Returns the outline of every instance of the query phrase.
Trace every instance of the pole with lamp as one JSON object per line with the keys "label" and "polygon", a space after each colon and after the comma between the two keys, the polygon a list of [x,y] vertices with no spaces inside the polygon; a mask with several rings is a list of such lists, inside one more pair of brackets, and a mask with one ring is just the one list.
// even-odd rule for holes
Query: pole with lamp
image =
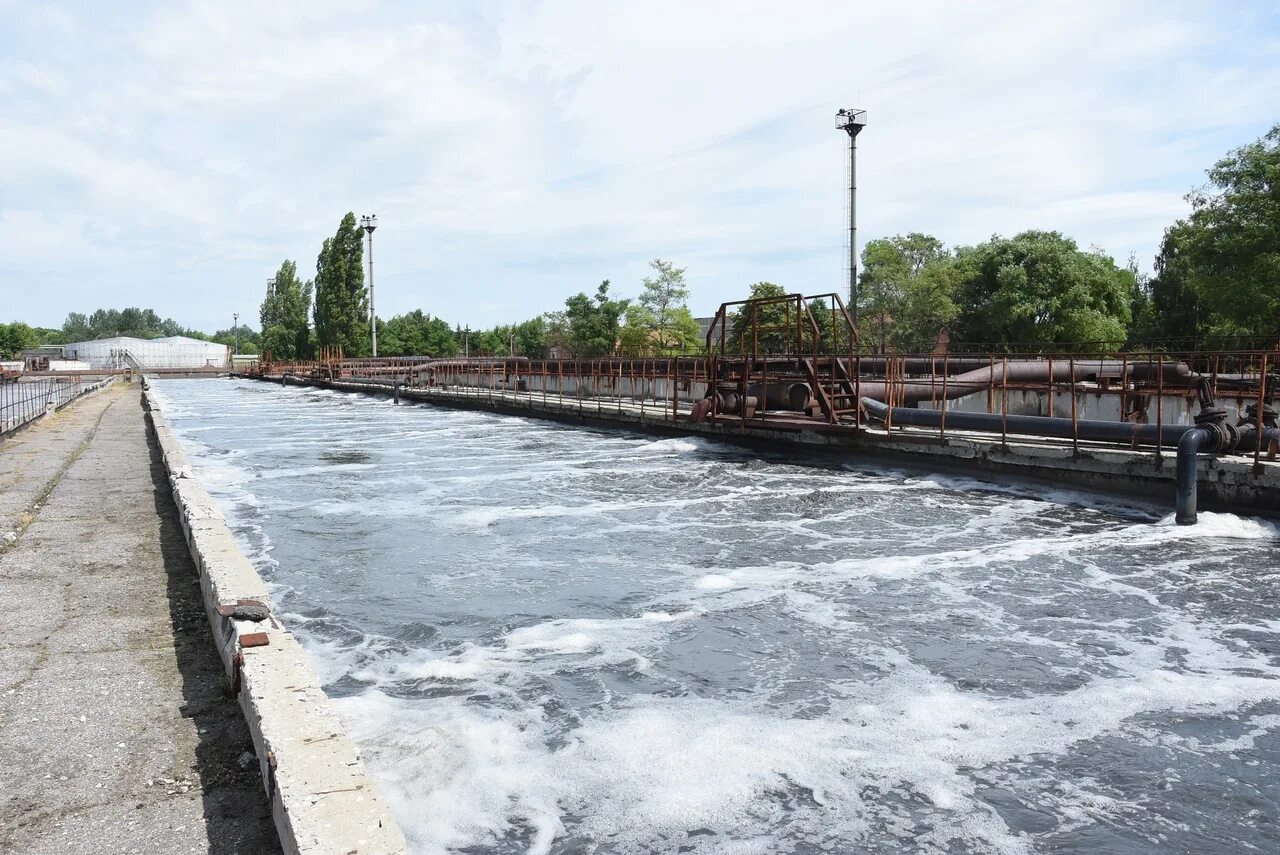
{"label": "pole with lamp", "polygon": [[360,220],[360,226],[364,229],[368,236],[369,262],[368,261],[369,279],[370,313],[371,329],[371,357],[378,357],[376,319],[376,312],[374,300],[374,289],[372,235],[378,226],[378,219],[376,215],[363,215]]}
{"label": "pole with lamp", "polygon": [[849,274],[850,311],[855,325],[858,321],[859,299],[857,277],[858,254],[857,249],[856,194],[856,158],[857,154],[856,139],[867,123],[866,110],[853,108],[844,108],[837,111],[835,124],[836,128],[847,133],[849,140],[850,174],[849,199],[849,241],[850,245]]}
{"label": "pole with lamp", "polygon": [[239,351],[238,313],[233,313],[233,328],[234,344],[233,355],[238,355]]}

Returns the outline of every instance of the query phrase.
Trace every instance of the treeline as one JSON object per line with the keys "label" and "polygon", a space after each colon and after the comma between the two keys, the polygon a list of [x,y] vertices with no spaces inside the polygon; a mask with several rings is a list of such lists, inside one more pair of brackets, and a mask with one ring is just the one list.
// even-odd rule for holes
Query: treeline
{"label": "treeline", "polygon": [[219,330],[211,334],[187,328],[171,318],[161,318],[154,310],[131,307],[122,309],[98,309],[89,314],[70,312],[61,328],[34,327],[22,322],[0,324],[0,358],[14,358],[24,350],[44,345],[65,344],[120,336],[149,339],[171,336],[185,336],[234,346],[238,334],[241,353],[257,353],[258,333],[246,325]]}
{"label": "treeline", "polygon": [[[567,299],[563,310],[550,312],[522,322],[475,331],[420,310],[376,320],[380,356],[417,355],[434,357],[512,355],[540,357],[552,352],[583,357],[603,356],[622,349],[629,352],[668,353],[688,350],[698,343],[698,326],[687,305],[689,293],[684,270],[662,259],[651,262],[653,276],[645,277],[636,299],[618,299],[610,294],[610,281],[602,281],[592,296],[582,292]],[[269,282],[260,310],[262,350],[276,360],[313,359],[323,348],[340,347],[345,357],[370,356],[369,293],[364,281],[362,236],[354,213],[346,214],[333,237],[325,240],[317,260],[315,278],[305,281],[298,276],[296,262],[286,259]]]}
{"label": "treeline", "polygon": [[865,248],[860,278],[859,326],[864,346],[899,352],[926,352],[933,349],[943,329],[951,341],[978,344],[984,349],[1010,345],[1067,345],[1086,342],[1107,342],[1118,348],[1129,336],[1132,302],[1139,279],[1132,269],[1118,267],[1112,258],[1099,250],[1081,250],[1074,241],[1056,232],[1027,231],[1009,238],[997,236],[976,246],[949,248],[934,236],[917,233],[870,241]]}
{"label": "treeline", "polygon": [[948,248],[934,236],[915,233],[868,242],[860,274],[859,324],[865,344],[906,352],[931,349],[944,327],[952,340],[997,349],[1008,345],[1073,346],[1085,343],[1108,349],[1178,346],[1230,348],[1249,338],[1256,345],[1280,338],[1280,128],[1279,124],[1259,140],[1228,153],[1208,171],[1208,184],[1187,195],[1193,212],[1166,229],[1151,276],[1139,272],[1133,259],[1123,268],[1098,248],[1084,250],[1058,232],[1029,231],[1007,238],[997,236],[977,246]]}

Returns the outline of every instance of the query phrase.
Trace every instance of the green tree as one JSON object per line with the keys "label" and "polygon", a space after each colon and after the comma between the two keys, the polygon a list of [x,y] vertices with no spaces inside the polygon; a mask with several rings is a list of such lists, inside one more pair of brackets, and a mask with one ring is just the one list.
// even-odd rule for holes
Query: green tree
{"label": "green tree", "polygon": [[1148,284],[1152,317],[1147,338],[1201,339],[1210,327],[1212,314],[1192,285],[1192,272],[1184,249],[1191,226],[1183,220],[1165,231],[1161,246],[1155,260],[1155,274]]}
{"label": "green tree", "polygon": [[1208,171],[1209,184],[1187,196],[1193,212],[1166,231],[1157,262],[1157,274],[1152,284],[1152,295],[1164,335],[1237,335],[1274,336],[1280,332],[1280,124],[1261,138],[1229,153]]}
{"label": "green tree", "polygon": [[956,267],[959,338],[965,341],[997,344],[1018,343],[1061,345],[1077,342],[1124,342],[1130,315],[1129,302],[1135,277],[1100,251],[1082,252],[1075,242],[1056,232],[1027,231],[1010,238],[993,237],[989,242],[957,251]]}
{"label": "green tree", "polygon": [[268,285],[266,294],[260,309],[262,336],[261,346],[264,351],[270,351],[276,360],[290,360],[304,358],[310,355],[308,318],[310,313],[313,287],[311,281],[303,284],[297,275],[295,262],[286,259]]}
{"label": "green tree", "polygon": [[603,280],[593,298],[582,292],[567,299],[564,317],[569,347],[576,356],[583,358],[594,358],[612,354],[618,342],[621,319],[630,304],[629,300],[614,300],[608,296],[610,280]]}
{"label": "green tree", "polygon": [[624,314],[625,320],[619,331],[619,339],[623,352],[634,355],[668,355],[682,353],[699,348],[702,344],[700,327],[689,308],[682,306],[667,311],[665,321],[657,322],[655,313],[645,306],[638,303],[630,303]]}
{"label": "green tree", "polygon": [[67,317],[62,326],[62,330],[67,342],[78,342],[90,340],[93,336],[89,325],[87,316],[82,313],[71,312]]}
{"label": "green tree", "polygon": [[870,241],[863,250],[859,294],[859,323],[862,331],[882,350],[891,345],[900,351],[919,351],[932,347],[940,328],[950,324],[959,312],[954,300],[957,278],[952,255],[941,241],[930,235],[913,232],[908,234]]}
{"label": "green tree", "polygon": [[231,348],[238,348],[238,353],[245,354],[255,354],[259,352],[261,343],[261,337],[260,333],[247,325],[242,324],[230,328],[218,330],[211,336],[206,336],[209,340],[226,345]]}
{"label": "green tree", "polygon": [[623,347],[632,352],[647,351],[662,353],[678,352],[695,346],[698,338],[698,326],[687,306],[689,291],[685,278],[685,270],[661,259],[656,259],[649,264],[656,275],[644,278],[642,292],[637,303],[630,304],[625,311],[626,325],[622,331]]}
{"label": "green tree", "polygon": [[342,220],[334,237],[325,240],[318,258],[314,287],[314,316],[317,341],[322,346],[341,346],[346,356],[367,355],[370,347],[368,293],[364,282],[362,233],[357,224],[354,213],[349,212]]}
{"label": "green tree", "polygon": [[518,355],[534,358],[540,358],[544,356],[547,344],[547,324],[544,317],[539,317],[516,324],[514,330],[517,351]]}
{"label": "green tree", "polygon": [[416,310],[378,321],[380,355],[410,355],[440,357],[452,357],[459,351],[459,344],[449,324],[444,320],[425,313],[421,310]]}
{"label": "green tree", "polygon": [[[758,306],[741,306],[731,315],[725,345],[729,352],[751,352],[754,346],[757,353],[778,353],[797,350],[796,334],[791,330],[797,323],[790,303],[779,302]],[[788,292],[780,285],[765,281],[761,281],[750,285],[750,300],[762,300],[786,296]],[[714,331],[714,345],[718,347],[719,329]],[[752,323],[753,313],[755,318],[754,329]]]}
{"label": "green tree", "polygon": [[12,359],[17,357],[23,350],[35,348],[39,345],[40,341],[37,331],[25,323],[16,321],[5,324],[0,324],[0,358]]}
{"label": "green tree", "polygon": [[624,313],[624,321],[619,331],[619,341],[623,352],[630,355],[644,355],[650,351],[652,343],[651,339],[652,331],[652,313],[645,307],[637,303],[630,303]]}
{"label": "green tree", "polygon": [[479,332],[473,337],[472,344],[473,355],[496,356],[508,356],[512,345],[512,327],[504,325]]}
{"label": "green tree", "polygon": [[547,349],[554,349],[562,353],[572,350],[572,343],[567,315],[565,311],[546,312],[542,317],[544,325],[544,339]]}
{"label": "green tree", "polygon": [[1131,253],[1126,268],[1133,278],[1129,301],[1130,317],[1126,347],[1136,348],[1159,336],[1159,320],[1153,295],[1152,284],[1152,277],[1140,271],[1136,255]]}

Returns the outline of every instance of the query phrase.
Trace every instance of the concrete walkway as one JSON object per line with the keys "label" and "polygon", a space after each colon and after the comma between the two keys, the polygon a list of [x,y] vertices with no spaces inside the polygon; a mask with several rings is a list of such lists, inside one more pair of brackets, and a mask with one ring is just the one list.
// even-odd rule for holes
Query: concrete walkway
{"label": "concrete walkway", "polygon": [[18,529],[17,541],[0,547],[0,741],[0,851],[27,855],[95,853],[266,853],[279,852],[267,801],[253,763],[241,756],[253,748],[238,707],[222,690],[222,671],[201,606],[197,576],[183,540],[161,464],[147,433],[137,387],[120,384],[75,403],[52,419],[33,426],[0,445],[0,535]]}

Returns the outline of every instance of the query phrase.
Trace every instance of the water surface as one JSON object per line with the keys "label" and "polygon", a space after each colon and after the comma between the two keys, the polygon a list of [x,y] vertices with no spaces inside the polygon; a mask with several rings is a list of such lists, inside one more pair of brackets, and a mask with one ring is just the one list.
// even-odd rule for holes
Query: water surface
{"label": "water surface", "polygon": [[663,439],[244,381],[189,380],[155,383],[174,428],[252,559],[273,585],[278,610],[306,647],[417,853],[768,853],[1271,852],[1279,850],[1280,613],[1274,605],[1280,542],[1271,523],[1207,513],[1196,528],[1176,528],[1162,511],[1061,493],[994,489],[973,482],[852,463],[776,458],[695,439]]}

